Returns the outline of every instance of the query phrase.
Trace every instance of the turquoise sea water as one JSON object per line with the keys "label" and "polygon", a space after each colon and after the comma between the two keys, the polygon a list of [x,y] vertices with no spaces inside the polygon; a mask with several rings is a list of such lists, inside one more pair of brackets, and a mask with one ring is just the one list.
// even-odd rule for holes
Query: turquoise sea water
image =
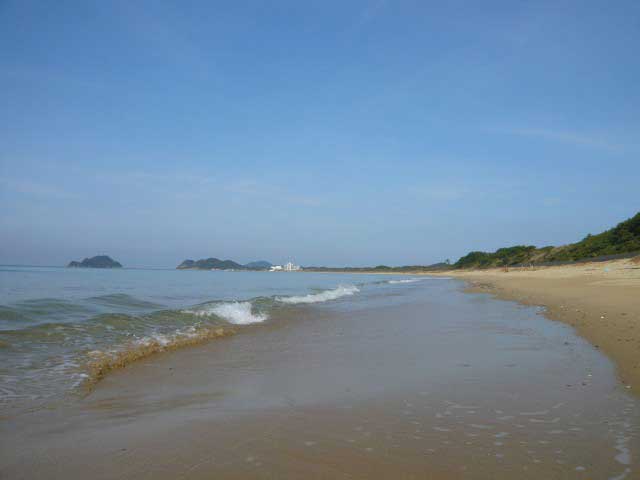
{"label": "turquoise sea water", "polygon": [[199,271],[180,271],[172,269],[122,269],[112,270],[1,266],[0,271],[0,395],[2,407],[30,404],[39,405],[76,391],[92,377],[92,366],[99,362],[126,361],[155,351],[183,346],[213,337],[222,328],[241,330],[246,325],[267,322],[296,305],[343,301],[361,293],[392,288],[414,280],[400,276],[353,275],[343,274]]}

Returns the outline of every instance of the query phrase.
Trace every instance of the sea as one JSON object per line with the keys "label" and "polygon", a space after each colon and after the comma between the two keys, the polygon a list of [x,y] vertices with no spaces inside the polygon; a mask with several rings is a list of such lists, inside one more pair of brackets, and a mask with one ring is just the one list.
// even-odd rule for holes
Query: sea
{"label": "sea", "polygon": [[22,410],[49,406],[72,395],[81,395],[110,371],[159,352],[188,346],[237,333],[247,326],[266,322],[295,305],[321,303],[416,280],[399,276],[357,275],[323,273],[174,270],[170,269],[74,269],[59,267],[0,266],[0,410]]}
{"label": "sea", "polygon": [[468,293],[464,281],[445,277],[298,272],[248,272],[126,268],[110,270],[0,266],[0,477],[5,478],[290,478],[369,478],[569,479],[600,478],[612,480],[639,478],[640,404],[632,391],[618,381],[614,363],[567,325],[546,319],[544,308],[500,300],[486,294]]}

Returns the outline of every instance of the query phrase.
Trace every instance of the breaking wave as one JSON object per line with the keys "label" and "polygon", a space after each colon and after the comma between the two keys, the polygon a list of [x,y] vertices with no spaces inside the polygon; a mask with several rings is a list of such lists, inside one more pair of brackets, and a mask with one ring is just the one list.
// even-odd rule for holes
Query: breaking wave
{"label": "breaking wave", "polygon": [[83,300],[75,304],[65,300],[42,299],[0,306],[0,352],[4,370],[9,375],[0,375],[0,410],[10,406],[18,408],[26,402],[48,402],[54,398],[61,398],[67,392],[90,389],[110,372],[152,355],[194,345],[240,333],[245,326],[266,322],[289,305],[321,303],[356,294],[361,290],[356,285],[341,285],[336,288],[295,296],[256,297],[245,300],[212,301],[182,309],[155,309],[156,304],[124,294],[105,295]]}
{"label": "breaking wave", "polygon": [[276,297],[277,301],[288,304],[307,304],[318,303],[337,299],[341,297],[353,295],[361,290],[351,284],[346,286],[340,286],[332,290],[328,290],[313,294],[310,294],[302,296]]}
{"label": "breaking wave", "polygon": [[389,280],[388,283],[390,284],[397,284],[412,283],[421,281],[423,279],[415,278],[411,278],[413,279],[409,279]]}
{"label": "breaking wave", "polygon": [[203,326],[199,328],[194,325],[168,334],[156,334],[138,339],[119,349],[105,350],[94,350],[87,353],[88,358],[86,365],[88,372],[85,376],[86,380],[85,386],[90,387],[104,377],[110,371],[125,367],[133,362],[158,353],[198,344],[214,339],[232,335],[235,331],[228,328],[212,326]]}
{"label": "breaking wave", "polygon": [[[86,385],[90,386],[97,382],[112,370],[122,368],[136,361],[154,354],[199,344],[214,339],[225,337],[236,333],[235,329],[214,322],[217,318],[234,325],[247,325],[264,322],[269,319],[269,314],[257,311],[251,301],[236,301],[208,304],[174,313],[206,318],[207,322],[212,319],[214,323],[201,323],[184,327],[167,333],[151,333],[112,349],[98,349],[87,352],[86,370],[89,372],[86,376]],[[354,286],[340,286],[335,289],[302,296],[278,297],[274,300],[288,304],[318,303],[356,294],[360,290]]]}
{"label": "breaking wave", "polygon": [[240,325],[246,325],[254,323],[261,323],[268,319],[268,315],[264,313],[253,313],[251,302],[231,302],[227,303],[220,303],[194,310],[184,310],[183,313],[190,313],[194,315],[207,317],[214,315],[219,317],[233,324]]}

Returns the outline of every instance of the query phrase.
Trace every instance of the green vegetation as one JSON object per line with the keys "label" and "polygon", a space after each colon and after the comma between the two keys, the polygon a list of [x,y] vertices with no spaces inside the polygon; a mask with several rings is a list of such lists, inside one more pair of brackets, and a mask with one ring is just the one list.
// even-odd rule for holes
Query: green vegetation
{"label": "green vegetation", "polygon": [[611,229],[596,235],[589,235],[579,242],[559,247],[546,247],[540,248],[522,245],[499,249],[493,253],[474,251],[460,258],[452,267],[457,268],[479,268],[502,267],[525,264],[538,264],[550,262],[567,262],[612,255],[640,252],[640,212],[633,217],[619,224]]}
{"label": "green vegetation", "polygon": [[[539,248],[531,245],[518,245],[499,249],[493,252],[472,251],[453,264],[448,259],[444,262],[431,265],[410,265],[395,267],[380,265],[373,267],[352,267],[338,268],[305,266],[304,271],[365,273],[369,272],[412,273],[444,271],[451,269],[505,267],[520,265],[532,265],[553,262],[568,262],[620,254],[640,253],[640,212],[633,217],[602,233],[595,235],[588,235],[580,242],[558,247],[548,246]],[[215,258],[197,260],[185,260],[177,269],[218,269],[257,270],[270,268],[269,262],[252,262],[244,265],[228,260],[223,261]]]}
{"label": "green vegetation", "polygon": [[454,264],[455,268],[484,268],[500,266],[504,266],[527,262],[531,261],[532,257],[538,252],[535,246],[516,246],[498,249],[495,253],[490,253],[479,251],[474,251],[462,257]]}
{"label": "green vegetation", "polygon": [[253,270],[269,270],[272,265],[270,262],[261,260],[263,261],[256,261],[250,262],[244,265],[245,268]]}
{"label": "green vegetation", "polygon": [[218,270],[267,270],[271,267],[271,263],[264,261],[259,261],[247,263],[245,266],[231,260],[222,260],[212,257],[213,258],[201,259],[196,261],[189,259],[183,261],[180,265],[175,268],[179,269]]}
{"label": "green vegetation", "polygon": [[221,260],[217,258],[213,258],[202,259],[195,261],[190,259],[184,260],[176,269],[200,269],[204,270],[219,269],[223,270],[232,269],[243,269],[242,265],[230,260]]}
{"label": "green vegetation", "polygon": [[598,256],[620,254],[634,252],[640,252],[640,212],[633,217],[619,224],[615,227],[611,229],[596,235],[587,235],[582,241],[559,248],[550,254],[547,261],[563,261],[597,257]]}
{"label": "green vegetation", "polygon": [[86,258],[80,262],[76,261],[72,261],[68,264],[68,268],[122,268],[122,266],[119,262],[115,261],[108,256],[104,255],[96,256],[90,258]]}
{"label": "green vegetation", "polygon": [[328,272],[363,273],[372,272],[405,273],[431,272],[445,270],[452,268],[449,264],[445,262],[425,266],[423,265],[409,265],[396,267],[392,267],[384,265],[379,265],[375,267],[347,267],[337,268],[317,266],[305,266],[303,271]]}

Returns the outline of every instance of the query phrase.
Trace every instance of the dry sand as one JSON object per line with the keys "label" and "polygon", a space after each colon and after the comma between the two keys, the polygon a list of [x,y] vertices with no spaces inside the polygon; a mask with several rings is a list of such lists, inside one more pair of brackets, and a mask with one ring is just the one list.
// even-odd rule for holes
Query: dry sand
{"label": "dry sand", "polygon": [[513,300],[529,305],[538,305],[546,307],[546,314],[549,318],[573,325],[578,333],[604,352],[616,363],[621,381],[636,394],[640,396],[640,257],[630,259],[565,266],[508,269],[466,270],[441,274],[466,280],[471,284],[471,291],[490,293],[501,299]]}

